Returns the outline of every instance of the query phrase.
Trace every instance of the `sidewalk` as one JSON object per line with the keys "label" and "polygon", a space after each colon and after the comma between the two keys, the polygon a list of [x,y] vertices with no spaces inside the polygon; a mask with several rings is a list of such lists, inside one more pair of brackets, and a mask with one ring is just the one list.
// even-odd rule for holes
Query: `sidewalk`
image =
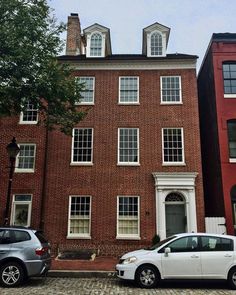
{"label": "sidewalk", "polygon": [[52,265],[48,275],[52,277],[89,277],[100,277],[115,276],[115,267],[119,260],[115,257],[111,257],[101,256],[96,258],[93,260],[60,260],[56,258],[52,259]]}

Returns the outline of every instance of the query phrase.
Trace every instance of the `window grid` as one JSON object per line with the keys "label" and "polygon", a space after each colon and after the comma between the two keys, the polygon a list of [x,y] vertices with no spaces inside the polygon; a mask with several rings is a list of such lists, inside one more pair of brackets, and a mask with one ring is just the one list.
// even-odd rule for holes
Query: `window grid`
{"label": "window grid", "polygon": [[34,170],[35,156],[35,152],[36,148],[35,144],[19,144],[20,150],[19,154],[17,155],[16,162],[16,170],[28,170],[32,171]]}
{"label": "window grid", "polygon": [[72,196],[70,202],[70,212],[69,229],[69,233],[73,235],[90,235],[90,221],[91,201],[91,197],[89,196]]}
{"label": "window grid", "polygon": [[181,84],[180,77],[178,76],[167,76],[165,77],[161,77],[161,94],[162,102],[168,102],[166,103],[173,102],[181,102]]}
{"label": "window grid", "polygon": [[138,101],[138,77],[120,77],[120,93],[119,97],[120,103],[137,103]]}
{"label": "window grid", "polygon": [[93,135],[93,129],[91,128],[75,128],[73,134],[74,132],[73,141],[73,154],[72,158],[74,163],[92,163],[92,155]]}
{"label": "window grid", "polygon": [[161,56],[162,54],[162,37],[160,33],[156,32],[151,35],[151,55],[154,56]]}
{"label": "window grid", "polygon": [[101,56],[102,54],[102,36],[98,33],[94,33],[91,37],[90,54],[90,56]]}
{"label": "window grid", "polygon": [[231,63],[233,64],[223,64],[223,69],[224,87],[224,93],[227,94],[236,94],[236,63]]}
{"label": "window grid", "polygon": [[27,104],[26,109],[22,112],[21,117],[21,121],[23,122],[27,122],[36,123],[38,119],[38,110],[35,106],[35,105],[29,102],[27,102]]}
{"label": "window grid", "polygon": [[229,157],[232,159],[236,159],[236,120],[230,120],[227,122],[228,130],[228,136],[229,152]]}
{"label": "window grid", "polygon": [[182,129],[180,128],[164,128],[163,131],[163,162],[166,163],[182,163],[184,162],[183,153],[183,140]]}
{"label": "window grid", "polygon": [[137,197],[127,196],[118,197],[118,236],[139,236],[139,198]]}
{"label": "window grid", "polygon": [[123,128],[119,129],[119,163],[130,163],[130,164],[139,162],[139,133],[137,128]]}
{"label": "window grid", "polygon": [[83,84],[84,86],[80,93],[82,97],[81,98],[80,103],[94,103],[94,77],[78,77],[78,82]]}

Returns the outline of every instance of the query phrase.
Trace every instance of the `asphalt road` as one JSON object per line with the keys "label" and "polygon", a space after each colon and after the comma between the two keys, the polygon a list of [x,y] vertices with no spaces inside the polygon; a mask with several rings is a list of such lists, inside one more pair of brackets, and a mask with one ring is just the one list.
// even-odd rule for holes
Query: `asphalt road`
{"label": "asphalt road", "polygon": [[0,287],[0,295],[32,295],[36,294],[43,295],[72,295],[76,294],[87,295],[112,295],[116,294],[123,295],[151,295],[156,294],[171,295],[202,294],[223,295],[230,294],[235,295],[236,291],[229,290],[225,282],[162,282],[159,288],[150,290],[138,288],[134,283],[120,280],[114,277],[108,278],[56,278],[49,277],[45,278],[32,278],[26,282],[23,286],[16,288],[4,288]]}

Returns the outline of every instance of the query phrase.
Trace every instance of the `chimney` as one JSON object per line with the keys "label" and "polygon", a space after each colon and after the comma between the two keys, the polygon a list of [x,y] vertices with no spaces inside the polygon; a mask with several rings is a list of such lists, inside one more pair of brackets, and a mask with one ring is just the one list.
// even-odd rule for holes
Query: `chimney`
{"label": "chimney", "polygon": [[66,51],[66,55],[76,55],[81,54],[81,33],[80,22],[79,17],[77,13],[71,13],[71,14],[68,18],[67,28],[67,32]]}

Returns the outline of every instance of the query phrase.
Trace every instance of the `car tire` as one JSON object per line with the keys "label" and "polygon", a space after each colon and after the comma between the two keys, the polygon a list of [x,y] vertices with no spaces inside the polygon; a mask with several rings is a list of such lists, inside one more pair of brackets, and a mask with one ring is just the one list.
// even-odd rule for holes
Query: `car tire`
{"label": "car tire", "polygon": [[228,278],[228,283],[231,289],[236,290],[236,269],[235,267],[233,268],[229,271]]}
{"label": "car tire", "polygon": [[5,264],[0,268],[0,282],[2,286],[7,287],[15,287],[21,284],[25,278],[23,269],[21,265],[19,263],[15,262],[9,262]]}
{"label": "car tire", "polygon": [[158,283],[160,280],[160,276],[158,272],[154,266],[146,264],[146,265],[141,266],[137,269],[135,277],[135,280],[138,285],[143,288],[147,288],[148,289],[156,287]]}

